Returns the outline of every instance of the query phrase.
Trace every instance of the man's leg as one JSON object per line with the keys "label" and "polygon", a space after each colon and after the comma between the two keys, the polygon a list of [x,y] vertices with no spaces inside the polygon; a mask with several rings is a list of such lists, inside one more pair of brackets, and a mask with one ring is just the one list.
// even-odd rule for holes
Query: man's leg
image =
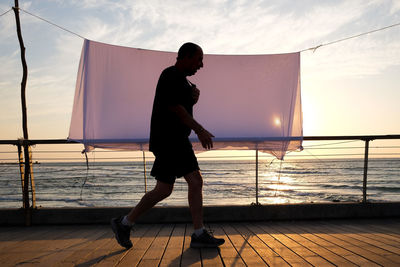
{"label": "man's leg", "polygon": [[130,239],[130,234],[132,225],[140,215],[151,208],[160,201],[164,199],[170,195],[173,189],[173,184],[165,183],[157,180],[155,188],[144,195],[141,200],[136,207],[131,210],[129,214],[125,217],[121,216],[117,218],[113,218],[111,221],[111,226],[115,235],[115,237],[120,245],[128,249],[132,247],[132,243]]}
{"label": "man's leg", "polygon": [[127,217],[128,220],[132,223],[136,221],[138,217],[148,210],[150,209],[159,202],[168,197],[172,192],[173,188],[173,184],[170,184],[162,182],[157,180],[157,182],[155,188],[144,195],[140,201],[129,213]]}
{"label": "man's leg", "polygon": [[203,197],[202,193],[203,181],[200,171],[196,170],[184,176],[188,184],[189,189],[188,192],[188,196],[189,204],[193,222],[193,225],[195,230],[191,237],[190,247],[194,248],[217,247],[221,245],[225,242],[224,239],[216,238],[212,236],[212,234],[204,229],[203,220]]}
{"label": "man's leg", "polygon": [[200,171],[196,170],[184,176],[184,177],[188,184],[188,197],[189,205],[192,217],[194,229],[199,229],[203,227],[203,193],[202,195],[203,180]]}

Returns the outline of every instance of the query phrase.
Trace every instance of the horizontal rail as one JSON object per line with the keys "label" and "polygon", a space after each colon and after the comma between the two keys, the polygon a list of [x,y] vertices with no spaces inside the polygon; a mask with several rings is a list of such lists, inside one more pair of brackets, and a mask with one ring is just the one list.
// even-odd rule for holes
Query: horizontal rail
{"label": "horizontal rail", "polygon": [[[360,140],[365,141],[369,140],[390,139],[400,139],[400,134],[394,134],[392,135],[365,135],[343,136],[323,136],[285,137],[268,137],[246,138],[222,138],[220,139],[216,138],[215,142],[221,141],[222,142],[239,142],[246,141],[251,142],[274,141],[289,141],[293,140],[316,141],[341,140]],[[31,139],[27,140],[21,139],[16,140],[0,140],[0,144],[22,145],[49,144],[69,144],[74,143],[79,144],[80,142],[74,140],[64,139]],[[139,143],[143,144],[149,141],[146,139],[126,139],[122,140],[100,139],[95,140],[90,140],[91,143]]]}

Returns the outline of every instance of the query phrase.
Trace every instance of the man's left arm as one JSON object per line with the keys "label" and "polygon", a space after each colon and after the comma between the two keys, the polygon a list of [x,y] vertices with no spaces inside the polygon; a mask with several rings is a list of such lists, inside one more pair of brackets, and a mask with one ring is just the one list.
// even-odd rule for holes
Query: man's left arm
{"label": "man's left arm", "polygon": [[167,108],[178,116],[178,117],[182,122],[184,124],[194,131],[197,135],[204,149],[209,149],[213,148],[213,143],[212,139],[213,135],[205,129],[190,115],[182,105],[173,105],[175,106],[170,106]]}

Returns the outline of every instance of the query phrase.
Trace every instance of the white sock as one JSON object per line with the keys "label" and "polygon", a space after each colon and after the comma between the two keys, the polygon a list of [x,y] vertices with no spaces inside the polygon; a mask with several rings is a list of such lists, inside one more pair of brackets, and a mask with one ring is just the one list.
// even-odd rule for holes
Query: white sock
{"label": "white sock", "polygon": [[128,216],[124,216],[121,222],[122,224],[127,226],[131,226],[135,223],[130,222],[127,217]]}
{"label": "white sock", "polygon": [[196,229],[195,228],[194,233],[198,236],[200,236],[203,232],[205,229],[203,226],[202,228]]}

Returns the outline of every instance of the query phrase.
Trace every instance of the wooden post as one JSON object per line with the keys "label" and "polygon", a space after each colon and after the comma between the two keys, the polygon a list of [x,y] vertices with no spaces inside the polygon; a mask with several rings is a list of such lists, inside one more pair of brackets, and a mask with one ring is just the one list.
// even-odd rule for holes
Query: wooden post
{"label": "wooden post", "polygon": [[30,162],[29,143],[26,141],[29,139],[28,134],[27,120],[26,97],[26,87],[28,71],[25,56],[25,49],[23,40],[22,35],[19,14],[19,5],[18,0],[15,0],[15,5],[13,8],[15,15],[17,31],[17,34],[20,46],[21,54],[21,59],[23,70],[23,74],[21,84],[21,92],[22,114],[23,133],[24,161],[25,161],[24,168],[24,182],[23,197],[25,213],[25,225],[31,225],[31,213],[29,195],[29,185],[30,173],[31,169]]}

